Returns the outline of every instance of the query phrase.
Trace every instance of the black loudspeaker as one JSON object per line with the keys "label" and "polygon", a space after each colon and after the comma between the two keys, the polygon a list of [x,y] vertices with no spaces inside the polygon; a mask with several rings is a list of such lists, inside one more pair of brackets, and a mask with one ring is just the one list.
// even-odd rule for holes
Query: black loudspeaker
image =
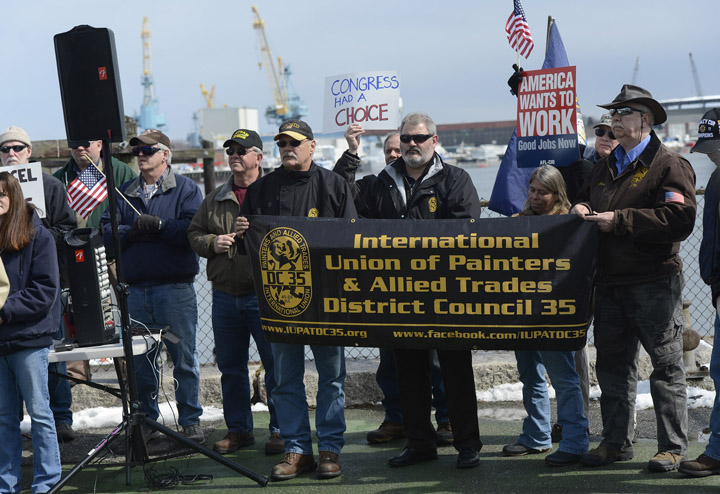
{"label": "black loudspeaker", "polygon": [[105,249],[100,231],[93,228],[81,228],[67,232],[64,237],[69,280],[73,323],[75,328],[75,337],[79,347],[107,344],[114,341],[116,331],[112,313],[111,292]]}
{"label": "black loudspeaker", "polygon": [[55,35],[54,40],[60,88],[68,143],[70,147],[74,147],[75,143],[94,140],[107,140],[111,142],[122,142],[125,138],[124,113],[119,73],[113,32],[109,29],[80,25],[67,32]]}

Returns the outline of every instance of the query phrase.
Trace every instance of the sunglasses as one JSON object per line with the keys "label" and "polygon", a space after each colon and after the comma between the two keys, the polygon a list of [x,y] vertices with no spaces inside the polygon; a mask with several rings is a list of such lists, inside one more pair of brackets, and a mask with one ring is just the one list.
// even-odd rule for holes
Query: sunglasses
{"label": "sunglasses", "polygon": [[610,109],[610,115],[613,116],[616,114],[622,116],[626,116],[630,115],[634,112],[638,112],[642,114],[643,112],[642,110],[630,107],[623,107],[621,108],[616,108]]}
{"label": "sunglasses", "polygon": [[14,145],[10,146],[4,146],[0,147],[0,152],[8,154],[11,150],[17,153],[21,152],[23,150],[29,146],[26,145]]}
{"label": "sunglasses", "polygon": [[606,135],[607,134],[609,138],[609,139],[613,140],[616,138],[611,130],[598,127],[599,128],[595,128],[594,132],[597,137],[602,137]]}
{"label": "sunglasses", "polygon": [[418,144],[423,143],[434,136],[434,134],[400,134],[400,141],[403,143],[409,143],[413,141]]}
{"label": "sunglasses", "polygon": [[235,154],[242,156],[246,155],[248,152],[252,152],[252,149],[251,149],[240,147],[236,148],[227,148],[225,153],[229,156],[233,156]]}
{"label": "sunglasses", "polygon": [[147,156],[151,156],[162,150],[158,147],[146,146],[135,146],[132,150],[133,155],[138,156],[142,153],[142,155]]}
{"label": "sunglasses", "polygon": [[80,147],[88,148],[90,145],[91,144],[90,141],[79,141],[81,142],[76,142],[72,147],[72,149],[77,149]]}
{"label": "sunglasses", "polygon": [[279,148],[283,148],[287,146],[289,144],[293,147],[297,147],[307,140],[308,139],[301,141],[294,140],[288,141],[277,141],[277,145]]}

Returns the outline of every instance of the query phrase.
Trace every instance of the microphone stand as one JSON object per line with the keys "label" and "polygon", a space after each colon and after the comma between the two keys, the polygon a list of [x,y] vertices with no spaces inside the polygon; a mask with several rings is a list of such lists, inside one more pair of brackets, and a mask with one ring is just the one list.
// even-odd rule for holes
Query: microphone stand
{"label": "microphone stand", "polygon": [[64,476],[52,488],[49,493],[59,492],[65,485],[91,461],[106,449],[125,431],[129,428],[129,434],[125,434],[126,442],[126,486],[131,484],[131,466],[136,465],[143,465],[148,462],[167,459],[178,455],[167,456],[150,460],[140,426],[146,426],[219,463],[253,480],[263,487],[269,482],[267,478],[230,460],[215,452],[187,438],[183,435],[149,418],[140,411],[135,374],[132,341],[132,331],[128,306],[128,298],[129,290],[124,278],[123,259],[118,231],[117,198],[113,172],[110,136],[102,141],[102,153],[107,185],[108,201],[118,284],[116,290],[121,322],[121,333],[127,372],[126,392],[122,383],[123,379],[119,376],[123,409],[123,421]]}

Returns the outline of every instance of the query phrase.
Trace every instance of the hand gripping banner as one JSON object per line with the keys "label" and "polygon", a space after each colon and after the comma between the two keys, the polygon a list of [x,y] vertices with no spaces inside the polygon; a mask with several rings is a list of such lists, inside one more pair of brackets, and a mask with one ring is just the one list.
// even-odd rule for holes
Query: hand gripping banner
{"label": "hand gripping banner", "polygon": [[252,263],[264,334],[269,341],[350,346],[461,349],[498,349],[575,350],[584,346],[591,315],[592,287],[597,255],[597,228],[573,215],[470,220],[362,220],[263,216],[250,217],[250,228],[245,235],[246,248]]}

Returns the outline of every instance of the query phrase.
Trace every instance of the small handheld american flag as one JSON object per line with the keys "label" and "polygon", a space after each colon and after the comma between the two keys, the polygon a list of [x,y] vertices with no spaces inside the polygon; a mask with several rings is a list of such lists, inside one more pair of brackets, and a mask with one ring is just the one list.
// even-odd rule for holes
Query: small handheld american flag
{"label": "small handheld american flag", "polygon": [[510,46],[514,49],[521,55],[528,58],[534,47],[534,43],[532,37],[523,9],[519,0],[514,0],[514,9],[507,20],[505,28]]}
{"label": "small handheld american flag", "polygon": [[71,208],[84,218],[85,218],[108,197],[106,180],[104,176],[95,166],[91,164],[84,169],[69,185],[67,190],[68,196],[68,202]]}

